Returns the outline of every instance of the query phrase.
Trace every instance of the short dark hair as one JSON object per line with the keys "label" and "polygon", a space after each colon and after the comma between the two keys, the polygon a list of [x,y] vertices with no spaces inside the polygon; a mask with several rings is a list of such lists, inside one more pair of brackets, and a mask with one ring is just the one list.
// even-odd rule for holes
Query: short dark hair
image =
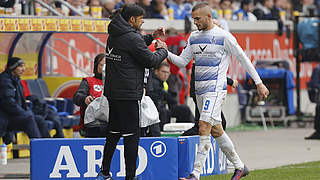
{"label": "short dark hair", "polygon": [[24,64],[24,62],[21,58],[17,57],[11,57],[9,58],[8,59],[8,63],[7,61],[6,69],[10,70],[11,71],[12,71],[22,64]]}
{"label": "short dark hair", "polygon": [[124,6],[121,12],[121,16],[125,19],[124,20],[128,22],[129,19],[133,16],[133,17],[144,16],[145,12],[145,10],[141,7],[139,5],[133,4],[128,4]]}
{"label": "short dark hair", "polygon": [[192,9],[192,13],[193,12],[201,8],[209,6],[208,2],[201,2],[197,3]]}
{"label": "short dark hair", "polygon": [[170,68],[170,64],[166,61],[163,61],[163,62],[156,66],[155,69],[158,70],[163,67],[163,66],[168,67]]}
{"label": "short dark hair", "polygon": [[243,6],[246,5],[250,5],[248,4],[253,3],[253,0],[242,0],[241,3],[240,7],[241,7],[242,10],[243,8]]}

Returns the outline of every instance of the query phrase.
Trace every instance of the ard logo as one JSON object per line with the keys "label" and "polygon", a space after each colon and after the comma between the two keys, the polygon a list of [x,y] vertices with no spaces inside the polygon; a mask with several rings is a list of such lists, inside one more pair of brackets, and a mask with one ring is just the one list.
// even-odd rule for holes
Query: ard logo
{"label": "ard logo", "polygon": [[150,147],[150,151],[153,156],[156,157],[160,158],[161,157],[165,155],[166,154],[166,150],[167,150],[166,146],[163,142],[159,141],[156,141],[152,143]]}

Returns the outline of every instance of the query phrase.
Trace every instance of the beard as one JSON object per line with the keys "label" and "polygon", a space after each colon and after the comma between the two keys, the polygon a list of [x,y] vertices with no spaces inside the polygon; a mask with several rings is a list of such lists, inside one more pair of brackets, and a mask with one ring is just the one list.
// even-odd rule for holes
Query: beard
{"label": "beard", "polygon": [[135,28],[136,30],[141,32],[142,31],[141,27],[142,25],[138,26],[134,26],[134,30]]}
{"label": "beard", "polygon": [[200,31],[204,31],[207,30],[208,26],[207,24],[202,24],[202,27],[198,27],[199,32]]}

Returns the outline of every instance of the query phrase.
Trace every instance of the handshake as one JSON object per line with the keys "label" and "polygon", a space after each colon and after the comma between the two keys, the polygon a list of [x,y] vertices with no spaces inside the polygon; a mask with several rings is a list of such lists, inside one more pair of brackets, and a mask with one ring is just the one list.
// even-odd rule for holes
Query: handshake
{"label": "handshake", "polygon": [[167,50],[168,50],[167,45],[165,42],[159,39],[157,39],[154,47],[156,48],[154,49],[163,48]]}
{"label": "handshake", "polygon": [[164,37],[165,35],[165,28],[162,27],[158,28],[158,29],[154,31],[152,35],[155,40],[156,38],[155,49],[161,48],[168,49],[166,43],[160,39],[160,37]]}

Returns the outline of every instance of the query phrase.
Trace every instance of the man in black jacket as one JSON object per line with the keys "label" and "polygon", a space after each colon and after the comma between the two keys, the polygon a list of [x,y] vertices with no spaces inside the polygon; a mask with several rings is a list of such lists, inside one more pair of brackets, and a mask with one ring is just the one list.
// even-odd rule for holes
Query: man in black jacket
{"label": "man in black jacket", "polygon": [[151,35],[142,36],[140,32],[140,28],[143,23],[144,10],[139,6],[134,4],[124,5],[123,9],[113,16],[108,28],[109,38],[108,36],[106,51],[106,76],[104,94],[108,99],[109,103],[109,130],[107,134],[101,170],[96,179],[99,180],[112,179],[109,174],[112,157],[120,137],[124,137],[124,151],[126,174],[126,180],[133,180],[137,179],[135,172],[136,170],[136,163],[138,151],[139,135],[139,102],[142,98],[144,85],[144,72],[145,68],[150,68],[155,67],[161,63],[167,56],[167,52],[165,43],[161,42],[157,50],[153,53],[147,48],[154,38],[164,35],[161,28],[157,30]]}
{"label": "man in black jacket", "polygon": [[[5,132],[7,135],[10,131],[21,130],[27,133],[30,138],[40,138],[41,136],[37,123],[32,111],[28,110],[23,94],[23,88],[21,84],[20,78],[25,70],[24,62],[21,58],[13,57],[8,60],[6,70],[0,74],[0,132],[0,136],[3,136]],[[7,138],[4,138],[5,143],[8,144],[13,139],[8,139],[8,142],[6,142]]]}

